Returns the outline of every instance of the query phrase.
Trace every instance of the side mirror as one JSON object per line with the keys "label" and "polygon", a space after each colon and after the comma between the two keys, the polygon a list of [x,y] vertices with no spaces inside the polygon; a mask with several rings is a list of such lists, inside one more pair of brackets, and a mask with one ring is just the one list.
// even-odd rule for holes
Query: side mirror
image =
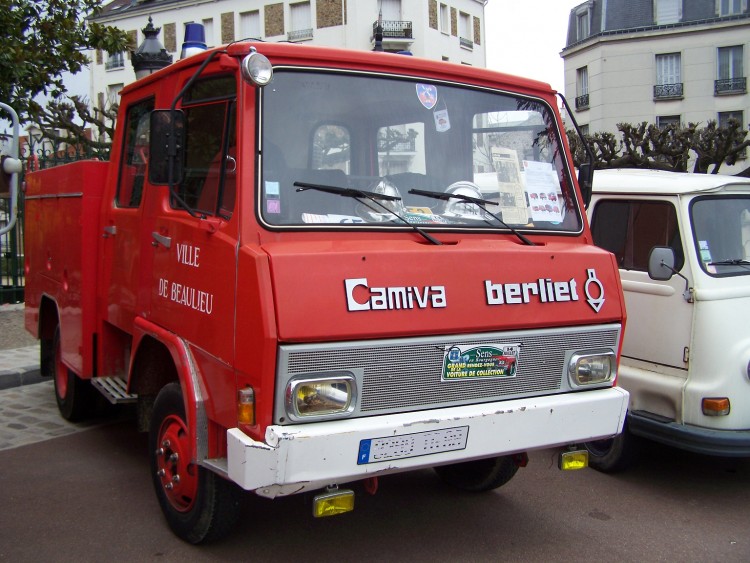
{"label": "side mirror", "polygon": [[581,190],[584,202],[584,207],[588,209],[592,196],[593,184],[594,166],[590,163],[583,163],[579,165],[578,178],[578,183]]}
{"label": "side mirror", "polygon": [[155,110],[151,112],[150,122],[149,155],[149,181],[153,184],[167,184],[171,186],[182,182],[184,170],[185,142],[185,116],[182,110]]}
{"label": "side mirror", "polygon": [[677,273],[674,268],[675,262],[674,250],[670,247],[662,246],[654,246],[651,250],[649,255],[648,272],[650,278],[657,281],[667,281],[671,279],[673,274]]}

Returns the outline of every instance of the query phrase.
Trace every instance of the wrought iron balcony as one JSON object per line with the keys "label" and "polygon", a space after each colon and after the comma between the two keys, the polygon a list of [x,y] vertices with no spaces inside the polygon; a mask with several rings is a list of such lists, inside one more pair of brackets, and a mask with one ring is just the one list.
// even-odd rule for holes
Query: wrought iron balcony
{"label": "wrought iron balcony", "polygon": [[742,94],[746,93],[746,78],[744,77],[737,78],[723,79],[715,80],[715,95],[738,94]]}
{"label": "wrought iron balcony", "polygon": [[410,153],[416,151],[416,143],[414,139],[393,140],[391,139],[379,138],[377,142],[378,152],[403,153],[407,152]]}
{"label": "wrought iron balcony", "polygon": [[288,41],[293,42],[300,41],[309,40],[313,39],[313,28],[305,29],[291,31],[288,32]]}
{"label": "wrought iron balcony", "polygon": [[673,84],[662,84],[654,85],[653,96],[655,100],[674,99],[678,99],[683,97],[683,83],[675,83]]}
{"label": "wrought iron balcony", "polygon": [[589,109],[589,95],[587,94],[575,97],[575,105],[577,110]]}
{"label": "wrought iron balcony", "polygon": [[474,42],[470,39],[469,39],[461,37],[459,39],[461,47],[469,50],[473,50]]}
{"label": "wrought iron balcony", "polygon": [[[398,21],[382,20],[380,24],[382,28],[383,39],[412,39],[412,21]],[[378,21],[373,22],[373,38],[377,34]]]}

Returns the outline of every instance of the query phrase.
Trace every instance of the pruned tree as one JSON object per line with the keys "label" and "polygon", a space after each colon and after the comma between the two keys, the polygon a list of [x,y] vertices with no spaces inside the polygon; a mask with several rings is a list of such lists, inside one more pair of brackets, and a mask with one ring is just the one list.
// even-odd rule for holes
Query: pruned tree
{"label": "pruned tree", "polygon": [[738,158],[742,157],[750,143],[746,138],[748,132],[742,129],[740,122],[735,119],[729,119],[726,125],[722,126],[718,125],[716,121],[712,120],[707,123],[705,127],[694,132],[692,140],[692,149],[697,155],[694,165],[693,172],[708,173],[717,174],[723,163],[730,165],[735,164]]}

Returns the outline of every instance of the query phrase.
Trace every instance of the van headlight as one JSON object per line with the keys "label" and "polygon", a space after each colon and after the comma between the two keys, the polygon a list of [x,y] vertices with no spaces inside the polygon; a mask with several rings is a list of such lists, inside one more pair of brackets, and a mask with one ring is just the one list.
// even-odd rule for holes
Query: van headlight
{"label": "van headlight", "polygon": [[306,376],[293,379],[287,383],[285,398],[287,414],[292,421],[307,420],[314,418],[327,418],[345,416],[351,413],[354,409],[356,398],[356,380],[352,374],[338,373],[334,375],[316,376]]}
{"label": "van headlight", "polygon": [[576,386],[581,386],[605,383],[613,380],[616,372],[617,362],[616,354],[611,349],[600,349],[595,350],[576,352],[571,356],[568,367],[569,376],[572,384]]}

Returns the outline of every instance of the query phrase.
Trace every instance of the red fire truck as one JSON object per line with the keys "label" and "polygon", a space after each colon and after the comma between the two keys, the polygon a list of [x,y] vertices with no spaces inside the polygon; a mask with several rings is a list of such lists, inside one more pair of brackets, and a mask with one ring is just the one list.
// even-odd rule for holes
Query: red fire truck
{"label": "red fire truck", "polygon": [[[362,480],[371,491],[379,476],[432,466],[447,484],[476,492],[499,487],[513,476],[529,450],[561,446],[565,467],[586,464],[570,446],[620,433],[629,396],[614,384],[625,314],[617,267],[611,254],[593,246],[554,93],[546,84],[480,69],[386,53],[367,53],[297,45],[239,42],[184,59],[124,88],[110,162],[87,161],[31,173],[26,186],[26,328],[41,340],[42,371],[53,377],[61,416],[74,421],[90,414],[99,390],[110,402],[137,402],[138,424],[150,434],[152,480],[166,520],[177,535],[192,543],[219,538],[232,528],[243,489],[270,498],[317,490],[313,510],[318,517],[352,510],[353,492],[340,486]],[[553,194],[557,210],[529,204],[541,194]]]}

